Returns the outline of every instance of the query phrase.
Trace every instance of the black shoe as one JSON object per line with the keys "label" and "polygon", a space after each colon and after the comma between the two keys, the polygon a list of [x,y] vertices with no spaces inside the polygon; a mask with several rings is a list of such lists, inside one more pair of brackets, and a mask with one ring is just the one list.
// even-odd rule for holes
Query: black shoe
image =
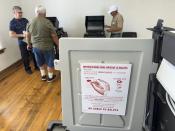
{"label": "black shoe", "polygon": [[46,81],[47,80],[47,76],[45,75],[41,77],[41,79],[42,81]]}
{"label": "black shoe", "polygon": [[27,75],[28,74],[32,74],[32,70],[28,69],[30,70],[26,70]]}
{"label": "black shoe", "polygon": [[48,77],[47,82],[53,82],[55,80],[56,76],[57,75],[53,75],[53,77],[51,78]]}

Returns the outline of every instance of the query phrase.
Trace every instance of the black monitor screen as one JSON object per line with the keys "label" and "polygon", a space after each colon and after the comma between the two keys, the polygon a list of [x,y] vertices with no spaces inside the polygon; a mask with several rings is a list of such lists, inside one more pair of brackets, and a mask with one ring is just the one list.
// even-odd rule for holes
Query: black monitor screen
{"label": "black monitor screen", "polygon": [[51,22],[55,28],[59,28],[59,22],[57,18],[58,17],[46,17],[47,19],[51,21]]}
{"label": "black monitor screen", "polygon": [[87,30],[91,31],[95,31],[95,30],[99,31],[103,31],[104,30],[104,26],[102,25],[98,22],[89,22],[87,25]]}
{"label": "black monitor screen", "polygon": [[162,46],[162,50],[161,54],[163,58],[164,58],[170,62],[174,65],[175,65],[175,50],[174,52],[175,48],[175,33],[168,32],[164,32],[163,42]]}
{"label": "black monitor screen", "polygon": [[89,31],[104,31],[104,16],[86,16],[85,27],[86,25],[86,30]]}

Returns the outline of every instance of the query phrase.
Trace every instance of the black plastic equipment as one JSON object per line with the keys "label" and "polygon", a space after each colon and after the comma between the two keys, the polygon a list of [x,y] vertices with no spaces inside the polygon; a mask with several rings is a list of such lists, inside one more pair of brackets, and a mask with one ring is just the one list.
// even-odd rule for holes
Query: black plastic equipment
{"label": "black plastic equipment", "polygon": [[69,131],[65,129],[67,128],[63,126],[61,121],[51,121],[48,126],[47,131],[55,131],[53,130],[60,131]]}
{"label": "black plastic equipment", "polygon": [[122,37],[127,37],[132,38],[130,37],[136,38],[137,37],[137,33],[135,32],[122,32]]}
{"label": "black plastic equipment", "polygon": [[[57,34],[58,38],[64,37],[68,37],[68,35],[66,31],[65,33],[62,27],[60,29],[59,24],[59,22],[57,18],[58,17],[46,17],[47,19],[51,21],[51,22],[55,28],[55,30]],[[59,50],[58,52],[57,47],[55,44],[55,58],[58,59],[59,59]]]}
{"label": "black plastic equipment", "polygon": [[162,59],[161,54],[162,48],[163,36],[165,31],[173,31],[175,30],[174,28],[166,27],[163,26],[163,21],[162,19],[158,19],[157,24],[157,25],[152,28],[146,28],[149,30],[153,31],[153,33],[152,37],[154,40],[154,45],[153,58],[153,62],[157,63],[161,63],[160,62]]}
{"label": "black plastic equipment", "polygon": [[51,21],[51,22],[55,28],[59,28],[59,22],[57,18],[58,17],[46,17],[47,19]]}
{"label": "black plastic equipment", "polygon": [[164,33],[163,41],[164,45],[163,43],[162,48],[161,56],[170,62],[174,65],[175,65],[175,50],[174,52],[175,46],[175,33],[167,32]]}
{"label": "black plastic equipment", "polygon": [[[156,74],[150,74],[150,77],[148,86],[147,106],[146,110],[145,123],[145,127],[146,131],[174,131],[175,127],[174,123],[175,119],[172,112],[171,111],[168,106],[165,98],[165,94],[166,92],[162,86],[158,81],[156,77]],[[153,27],[155,28],[146,28],[149,30],[153,31],[153,33],[152,37],[154,40],[154,44],[153,57],[152,61],[160,66],[163,57],[169,61],[173,64],[175,65],[175,57],[174,53],[175,45],[174,46],[175,39],[175,34],[168,31],[174,31],[175,29],[168,27],[164,27],[163,24],[163,20],[158,18],[157,25]]]}
{"label": "black plastic equipment", "polygon": [[104,16],[87,16],[86,15],[85,20],[86,34],[85,32],[84,37],[105,37],[104,24]]}
{"label": "black plastic equipment", "polygon": [[68,37],[68,35],[66,31],[65,33],[62,27],[59,27],[59,22],[57,18],[58,17],[46,17],[47,19],[51,21],[51,22],[55,28],[57,35],[59,38],[64,37]]}

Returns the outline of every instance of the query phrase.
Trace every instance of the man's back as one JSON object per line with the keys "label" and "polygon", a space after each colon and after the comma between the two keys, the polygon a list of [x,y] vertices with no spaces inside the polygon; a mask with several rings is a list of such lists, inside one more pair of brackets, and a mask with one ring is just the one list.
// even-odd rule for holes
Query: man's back
{"label": "man's back", "polygon": [[43,17],[38,17],[34,18],[28,28],[28,30],[31,34],[31,40],[34,48],[35,47],[36,47],[43,50],[48,50],[53,48],[53,41],[51,37],[51,33],[55,32],[55,30],[51,22],[45,18]]}

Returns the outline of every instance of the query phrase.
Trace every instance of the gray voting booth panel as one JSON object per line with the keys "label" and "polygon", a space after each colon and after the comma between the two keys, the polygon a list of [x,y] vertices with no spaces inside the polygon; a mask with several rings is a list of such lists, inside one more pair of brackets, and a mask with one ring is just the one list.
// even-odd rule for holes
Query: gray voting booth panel
{"label": "gray voting booth panel", "polygon": [[[57,70],[61,70],[61,81],[62,101],[63,125],[67,127],[68,130],[73,131],[142,131],[142,127],[144,122],[144,117],[146,102],[148,79],[150,73],[153,67],[152,63],[153,41],[152,39],[137,39],[133,38],[129,39],[115,38],[112,39],[108,38],[64,38],[60,40],[60,60],[55,60],[55,67]],[[80,64],[81,62],[100,63],[128,63],[132,64],[131,74],[130,78],[126,109],[126,115],[115,115],[88,113],[83,113],[82,110],[81,85],[81,75]]]}

